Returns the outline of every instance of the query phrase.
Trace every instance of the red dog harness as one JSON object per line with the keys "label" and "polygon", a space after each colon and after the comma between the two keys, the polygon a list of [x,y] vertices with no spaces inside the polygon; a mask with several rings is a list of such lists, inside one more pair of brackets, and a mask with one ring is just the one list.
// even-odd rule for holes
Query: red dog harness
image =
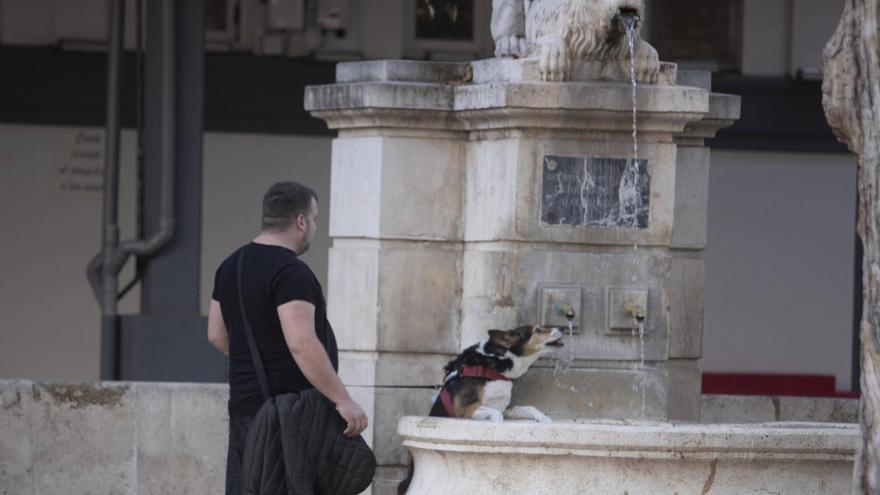
{"label": "red dog harness", "polygon": [[[458,371],[455,377],[480,378],[490,380],[496,380],[511,381],[511,379],[495,371],[483,366],[477,365],[464,365]],[[444,385],[439,395],[440,400],[449,417],[456,417],[454,413],[452,397],[445,385],[449,378],[449,374],[444,381]]]}

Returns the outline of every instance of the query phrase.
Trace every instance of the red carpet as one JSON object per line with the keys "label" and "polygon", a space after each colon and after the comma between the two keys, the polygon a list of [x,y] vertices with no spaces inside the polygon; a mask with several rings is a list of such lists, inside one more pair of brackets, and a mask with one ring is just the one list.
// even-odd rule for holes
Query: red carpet
{"label": "red carpet", "polygon": [[836,388],[835,377],[822,375],[765,374],[720,373],[702,373],[702,394],[709,394],[797,396],[810,397],[859,397],[859,393],[845,392],[838,392]]}

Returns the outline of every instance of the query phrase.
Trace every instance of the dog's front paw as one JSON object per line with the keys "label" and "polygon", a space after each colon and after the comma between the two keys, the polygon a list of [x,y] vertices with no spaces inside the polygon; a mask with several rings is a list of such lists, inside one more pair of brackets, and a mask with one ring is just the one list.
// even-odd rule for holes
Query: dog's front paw
{"label": "dog's front paw", "polygon": [[493,422],[503,422],[504,418],[503,414],[499,411],[488,407],[480,406],[482,407],[477,408],[471,417],[471,419],[478,420],[487,420]]}
{"label": "dog's front paw", "polygon": [[570,62],[566,45],[562,37],[548,36],[538,40],[539,48],[539,71],[543,81],[563,81],[567,79],[570,66]]}
{"label": "dog's front paw", "polygon": [[530,406],[510,406],[505,412],[505,417],[512,419],[527,419],[536,421],[542,423],[551,423],[554,421],[534,407]]}

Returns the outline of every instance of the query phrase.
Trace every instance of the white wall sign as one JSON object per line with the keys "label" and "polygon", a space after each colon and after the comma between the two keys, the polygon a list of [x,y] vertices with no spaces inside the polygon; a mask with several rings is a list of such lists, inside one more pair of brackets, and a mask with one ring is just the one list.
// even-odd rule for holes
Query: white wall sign
{"label": "white wall sign", "polygon": [[104,175],[103,132],[94,130],[78,130],[73,135],[72,141],[65,145],[61,161],[57,167],[56,180],[58,192],[77,194],[101,193],[103,189]]}

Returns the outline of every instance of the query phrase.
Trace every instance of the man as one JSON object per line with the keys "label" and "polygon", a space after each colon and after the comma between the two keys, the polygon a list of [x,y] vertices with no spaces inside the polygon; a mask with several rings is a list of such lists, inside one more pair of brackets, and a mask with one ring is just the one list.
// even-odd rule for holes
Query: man
{"label": "man", "polygon": [[368,425],[366,413],[349,395],[337,374],[338,360],[335,337],[326,316],[325,302],[321,288],[312,271],[298,257],[308,249],[317,229],[318,202],[316,193],[306,186],[293,182],[280,182],[271,186],[263,198],[262,232],[250,243],[240,248],[226,258],[216,272],[214,289],[208,317],[208,340],[229,358],[229,443],[226,485],[226,495],[239,494],[242,455],[249,426],[264,401],[249,348],[240,309],[237,275],[238,257],[243,255],[242,278],[242,295],[245,309],[267,376],[271,395],[302,391],[314,387],[335,404],[338,412],[347,423],[344,433],[352,437],[359,435]]}

